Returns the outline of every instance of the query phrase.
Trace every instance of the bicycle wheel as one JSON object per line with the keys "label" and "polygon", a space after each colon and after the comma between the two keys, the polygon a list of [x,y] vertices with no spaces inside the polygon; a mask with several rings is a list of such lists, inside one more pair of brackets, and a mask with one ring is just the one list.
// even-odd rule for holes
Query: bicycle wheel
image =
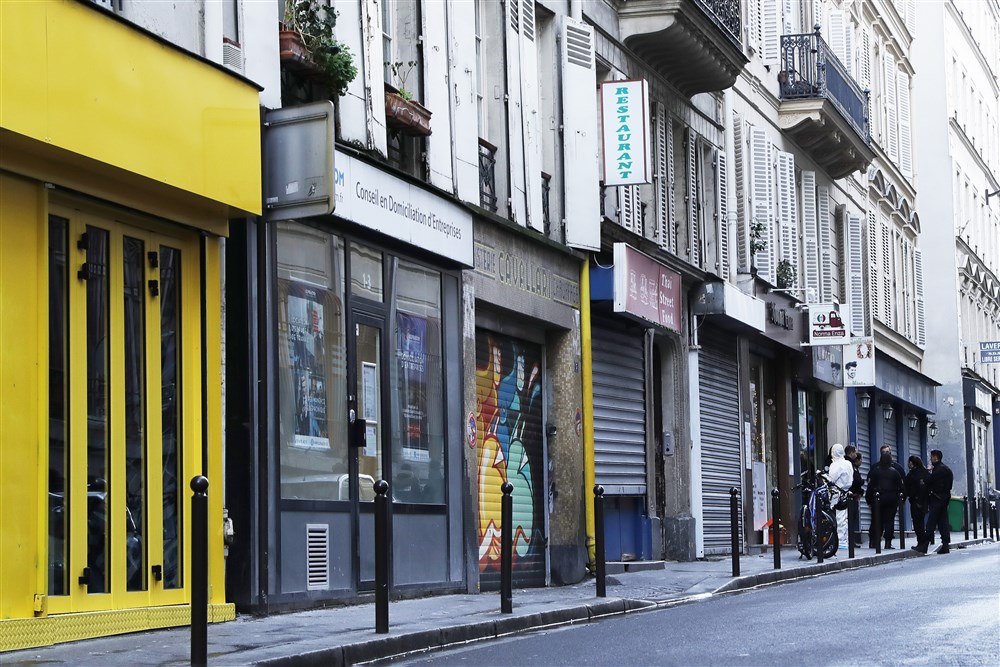
{"label": "bicycle wheel", "polygon": [[801,555],[810,561],[813,557],[812,532],[809,516],[808,506],[803,506],[800,511],[800,515],[798,523],[797,540],[797,547]]}
{"label": "bicycle wheel", "polygon": [[830,512],[826,510],[822,510],[817,513],[816,519],[817,523],[817,548],[823,555],[824,559],[829,558],[836,554],[839,544],[836,521]]}

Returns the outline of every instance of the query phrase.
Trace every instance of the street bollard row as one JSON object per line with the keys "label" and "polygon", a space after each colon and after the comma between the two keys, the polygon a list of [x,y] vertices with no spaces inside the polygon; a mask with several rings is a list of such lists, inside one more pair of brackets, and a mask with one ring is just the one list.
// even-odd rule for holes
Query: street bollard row
{"label": "street bollard row", "polygon": [[774,569],[781,569],[781,553],[780,504],[780,493],[777,488],[773,488],[771,493],[772,499],[772,533],[774,545],[773,547]]}
{"label": "street bollard row", "polygon": [[875,504],[872,507],[872,520],[874,527],[873,531],[874,535],[875,547],[876,554],[881,554],[882,550],[882,532],[880,522],[880,492],[876,491],[874,495]]}
{"label": "street bollard row", "polygon": [[735,487],[731,487],[730,492],[730,504],[731,538],[732,568],[732,577],[740,577],[739,544],[738,501],[739,490]]}
{"label": "street bollard row", "polygon": [[970,520],[970,510],[967,496],[963,496],[963,501],[964,515],[963,519],[964,527],[964,539],[969,541],[970,530],[969,526]]}
{"label": "street bollard row", "polygon": [[594,488],[595,542],[595,558],[596,592],[597,597],[606,597],[606,564],[604,518],[604,487],[598,484]]}
{"label": "street bollard row", "polygon": [[208,551],[207,490],[210,484],[206,477],[199,475],[191,480],[190,485],[193,492],[192,501],[192,525],[191,548],[192,569],[191,574],[191,614],[190,661],[192,666],[203,666],[207,664],[208,582]]}

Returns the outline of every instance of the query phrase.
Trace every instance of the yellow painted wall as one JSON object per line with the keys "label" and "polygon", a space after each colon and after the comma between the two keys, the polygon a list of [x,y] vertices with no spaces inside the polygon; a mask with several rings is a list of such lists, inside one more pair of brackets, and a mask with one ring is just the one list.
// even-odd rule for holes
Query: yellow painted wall
{"label": "yellow painted wall", "polygon": [[36,565],[40,540],[40,520],[44,515],[41,501],[39,452],[42,435],[42,384],[44,375],[40,372],[39,361],[48,339],[43,329],[47,298],[40,280],[39,261],[47,254],[44,246],[44,227],[37,224],[44,218],[44,191],[41,185],[0,173],[0,528],[0,619],[33,616],[33,595],[40,584]]}
{"label": "yellow painted wall", "polygon": [[261,213],[259,92],[251,84],[153,39],[138,30],[86,4],[69,0],[51,0],[43,2],[0,2],[0,128],[36,140],[38,150],[68,151],[249,213]]}

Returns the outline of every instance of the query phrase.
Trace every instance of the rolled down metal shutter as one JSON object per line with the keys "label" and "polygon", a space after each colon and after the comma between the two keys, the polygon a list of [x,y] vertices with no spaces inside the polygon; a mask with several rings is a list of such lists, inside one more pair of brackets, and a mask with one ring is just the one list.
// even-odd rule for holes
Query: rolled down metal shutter
{"label": "rolled down metal shutter", "polygon": [[[742,472],[739,417],[739,392],[737,351],[734,337],[705,330],[700,337],[699,370],[702,496],[704,530],[704,549],[706,554],[718,554],[731,553],[730,490],[733,486],[740,489],[738,511],[742,516]],[[741,529],[739,537],[742,551],[743,533]]]}
{"label": "rolled down metal shutter", "polygon": [[595,482],[604,486],[607,494],[644,494],[646,489],[645,388],[643,338],[637,333],[629,333],[622,327],[615,328],[612,322],[595,321],[592,331]]}
{"label": "rolled down metal shutter", "polygon": [[[859,402],[857,409],[857,435],[858,439],[857,448],[862,455],[862,464],[860,470],[861,475],[866,484],[865,489],[867,491],[867,476],[871,466],[871,444],[869,420],[869,410],[862,409]],[[859,500],[860,518],[860,527],[863,532],[867,530],[871,523],[871,512],[863,497]],[[862,543],[867,545],[867,540],[862,539]]]}
{"label": "rolled down metal shutter", "polygon": [[[926,467],[927,462],[923,458],[920,437],[919,423],[917,428],[911,429],[907,427],[908,431],[907,439],[908,447],[908,452],[907,456],[916,456],[920,457]],[[908,470],[905,460],[900,462],[904,470]]]}
{"label": "rolled down metal shutter", "polygon": [[531,343],[479,329],[476,340],[476,481],[479,501],[478,526],[480,584],[481,590],[497,590],[500,586],[501,485],[506,481],[513,485],[513,553],[512,584],[519,587],[544,586],[546,578],[544,476],[542,414],[542,352],[540,347]]}

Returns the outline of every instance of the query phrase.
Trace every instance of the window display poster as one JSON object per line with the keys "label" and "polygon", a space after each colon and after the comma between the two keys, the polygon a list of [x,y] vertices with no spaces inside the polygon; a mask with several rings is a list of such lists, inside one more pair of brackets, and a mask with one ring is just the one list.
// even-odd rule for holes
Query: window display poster
{"label": "window display poster", "polygon": [[427,320],[422,317],[402,312],[397,313],[396,343],[400,399],[402,410],[403,431],[402,454],[404,460],[429,461],[429,446],[427,428],[426,394],[427,374]]}
{"label": "window display poster", "polygon": [[330,449],[326,404],[326,372],[324,338],[325,323],[323,302],[326,298],[325,290],[303,285],[291,284],[289,288],[288,305],[288,330],[289,362],[294,380],[294,393],[296,413],[295,430],[292,446],[302,449]]}

